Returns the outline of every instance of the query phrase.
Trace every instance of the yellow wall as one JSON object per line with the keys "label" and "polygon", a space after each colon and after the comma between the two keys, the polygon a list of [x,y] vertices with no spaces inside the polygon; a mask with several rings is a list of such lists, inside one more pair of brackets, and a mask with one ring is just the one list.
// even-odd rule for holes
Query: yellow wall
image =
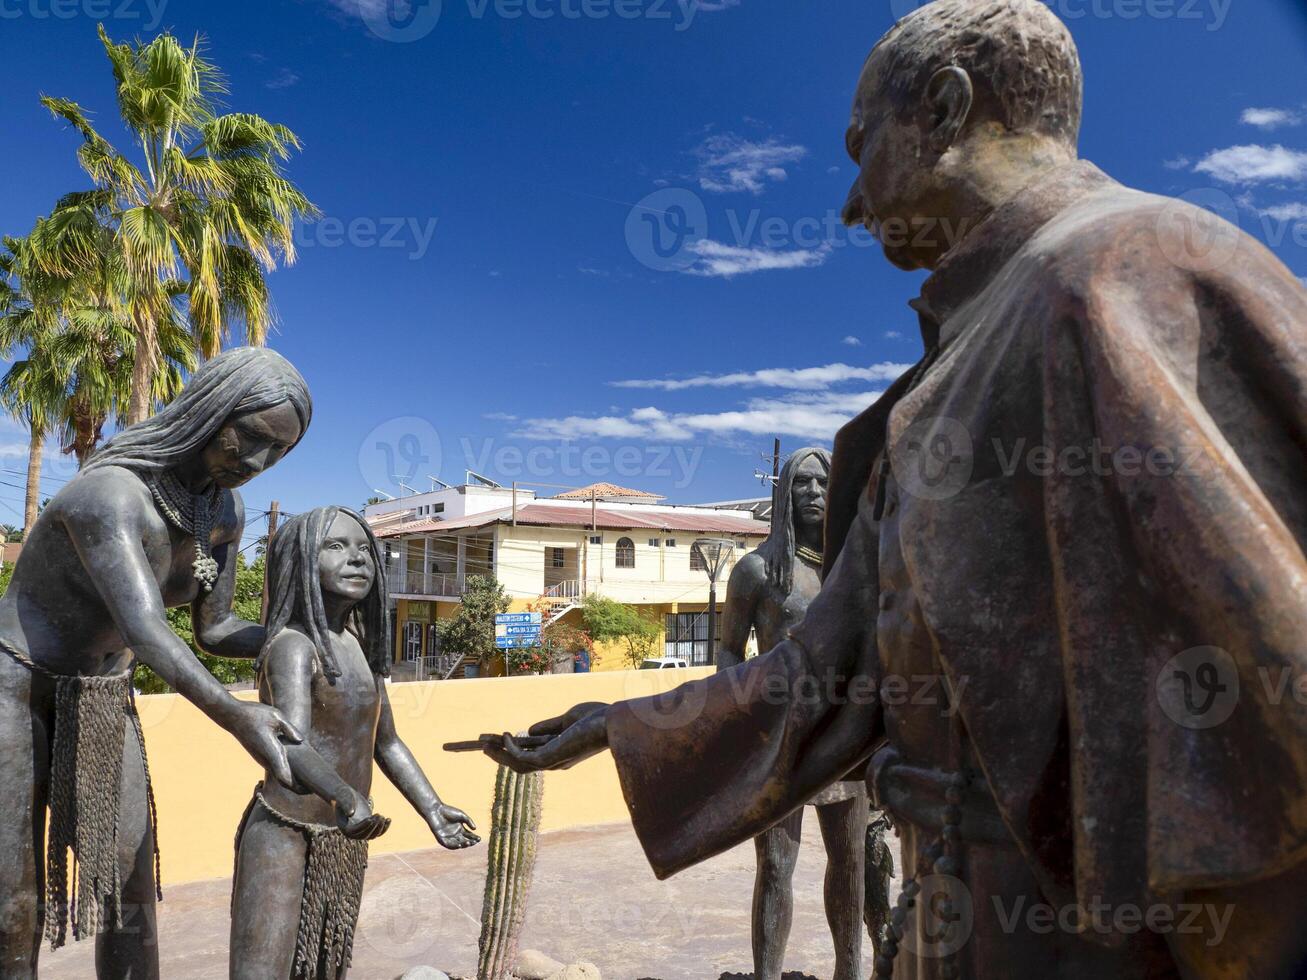
{"label": "yellow wall", "polygon": [[[588,700],[608,702],[655,693],[709,673],[709,668],[391,684],[387,687],[399,731],[445,802],[464,808],[484,831],[488,833],[496,765],[482,755],[445,753],[440,747],[444,742],[472,739],[485,732],[522,731],[530,724]],[[194,880],[230,876],[233,862],[232,837],[261,772],[233,739],[177,694],[138,697],[158,808],[163,886]],[[543,830],[628,820],[612,760],[605,754],[567,771],[547,774]],[[377,810],[394,821],[388,833],[372,845],[373,854],[437,847],[426,825],[377,770],[372,788]]]}

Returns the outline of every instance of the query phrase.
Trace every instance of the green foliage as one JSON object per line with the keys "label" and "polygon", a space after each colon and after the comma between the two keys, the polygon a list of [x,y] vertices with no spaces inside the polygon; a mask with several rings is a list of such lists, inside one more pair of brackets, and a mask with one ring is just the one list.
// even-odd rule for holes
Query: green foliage
{"label": "green foliage", "polygon": [[591,593],[580,604],[585,631],[597,642],[619,642],[623,644],[623,659],[631,669],[639,668],[645,659],[653,656],[662,631],[656,619],[641,613],[638,609],[609,598]]}
{"label": "green foliage", "polygon": [[219,110],[228,85],[216,66],[206,58],[200,38],[187,46],[166,32],[148,41],[113,42],[101,26],[99,33],[115,84],[119,116],[131,139],[121,151],[95,128],[88,113],[69,99],[42,96],[42,105],[82,137],[77,159],[93,187],[66,195],[30,238],[44,271],[65,278],[106,268],[115,287],[104,296],[107,309],[125,325],[135,341],[128,421],[139,421],[151,411],[154,377],[167,353],[163,328],[183,310],[190,345],[206,357],[214,356],[239,328],[251,344],[262,344],[273,318],[264,272],[295,259],[293,229],[296,219],[316,217],[317,210],[284,175],[283,164],[301,144],[291,130],[252,114]]}
{"label": "green foliage", "polygon": [[[203,652],[195,645],[190,607],[177,607],[167,611],[169,625],[190,647],[202,664],[224,685],[252,681],[255,675],[253,661],[219,658]],[[238,556],[233,612],[236,616],[250,622],[260,622],[265,565],[262,558],[247,566],[243,554]],[[170,690],[167,684],[147,667],[141,664],[136,673],[136,685],[142,693],[163,693]]]}
{"label": "green foliage", "polygon": [[503,588],[492,576],[472,576],[467,579],[467,585],[458,612],[451,618],[437,621],[436,627],[442,650],[465,656],[475,657],[483,670],[496,652],[494,632],[494,616],[508,610],[511,601]]}

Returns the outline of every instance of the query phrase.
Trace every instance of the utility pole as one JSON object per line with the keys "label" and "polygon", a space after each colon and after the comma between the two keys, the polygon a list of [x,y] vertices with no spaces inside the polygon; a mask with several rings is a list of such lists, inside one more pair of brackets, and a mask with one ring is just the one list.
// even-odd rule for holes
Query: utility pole
{"label": "utility pole", "polygon": [[279,522],[279,502],[274,500],[270,504],[268,515],[268,531],[265,548],[265,574],[263,588],[261,611],[261,619],[266,622],[268,610],[269,596],[269,587],[267,571],[267,557],[270,553],[271,543]]}
{"label": "utility pole", "polygon": [[773,468],[772,472],[773,478],[779,478],[781,441],[778,437],[774,439],[773,464]]}

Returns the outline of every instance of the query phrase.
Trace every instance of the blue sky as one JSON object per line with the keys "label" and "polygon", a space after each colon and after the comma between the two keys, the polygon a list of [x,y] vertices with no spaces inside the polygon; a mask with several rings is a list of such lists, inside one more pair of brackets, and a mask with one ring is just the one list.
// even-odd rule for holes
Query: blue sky
{"label": "blue sky", "polygon": [[[834,224],[854,171],[842,147],[852,87],[867,49],[914,0],[713,0],[444,0],[389,18],[385,0],[0,0],[0,62],[7,67],[0,122],[8,149],[0,160],[0,230],[20,235],[62,193],[85,184],[73,158],[77,140],[37,104],[40,92],[77,99],[116,137],[110,74],[94,33],[97,18],[118,38],[169,28],[186,38],[200,31],[231,82],[230,106],[291,125],[306,145],[289,170],[328,219],[299,231],[300,261],[269,278],[281,326],[271,342],[302,370],[315,393],[315,423],[297,451],[246,490],[251,510],[276,497],[290,511],[326,502],[359,503],[377,487],[396,494],[396,473],[425,488],[428,474],[456,482],[469,467],[497,479],[576,485],[599,479],[659,491],[678,503],[757,495],[755,473],[776,434],[787,449],[823,441],[921,350],[908,307],[922,276],[894,271],[873,243]],[[1082,154],[1128,184],[1215,204],[1271,245],[1296,274],[1307,277],[1307,16],[1298,0],[1054,0],[1079,42],[1087,80]],[[22,507],[23,432],[10,425],[0,435],[0,522]],[[66,461],[47,467],[50,490],[72,474]]]}

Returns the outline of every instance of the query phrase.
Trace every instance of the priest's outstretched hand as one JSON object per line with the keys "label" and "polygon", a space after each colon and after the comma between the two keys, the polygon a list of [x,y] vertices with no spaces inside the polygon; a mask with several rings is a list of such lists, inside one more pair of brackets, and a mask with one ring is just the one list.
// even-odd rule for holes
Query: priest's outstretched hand
{"label": "priest's outstretched hand", "polygon": [[607,748],[608,743],[606,722],[609,705],[597,702],[588,702],[577,705],[562,715],[535,724],[528,730],[533,742],[545,737],[545,742],[528,747],[519,744],[508,732],[503,735],[502,744],[488,741],[483,749],[493,760],[519,773],[567,769]]}

